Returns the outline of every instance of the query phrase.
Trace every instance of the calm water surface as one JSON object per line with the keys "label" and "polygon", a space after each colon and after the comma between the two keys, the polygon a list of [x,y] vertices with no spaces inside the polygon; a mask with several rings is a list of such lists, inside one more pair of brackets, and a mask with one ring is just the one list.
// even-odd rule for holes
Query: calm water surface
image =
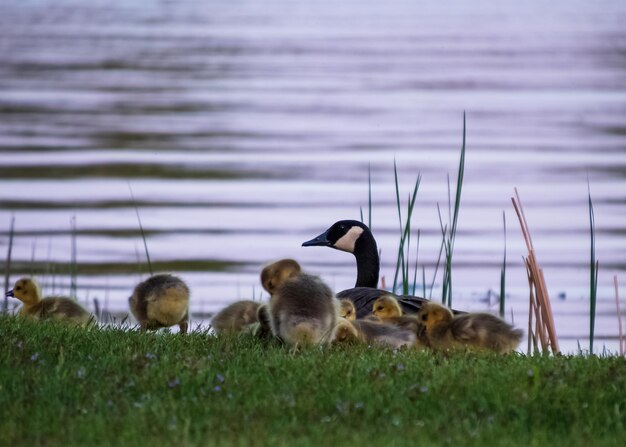
{"label": "calm water surface", "polygon": [[[259,271],[264,262],[291,256],[339,290],[353,285],[357,273],[350,254],[299,245],[340,219],[359,218],[361,206],[367,214],[368,169],[372,169],[373,230],[382,252],[382,273],[389,283],[394,271],[398,228],[392,167],[396,159],[404,201],[419,173],[423,176],[412,227],[422,229],[418,262],[431,282],[441,240],[437,203],[447,219],[448,174],[454,187],[462,136],[463,110],[467,111],[467,159],[454,261],[454,306],[473,310],[495,309],[503,249],[502,212],[507,214],[507,315],[525,328],[528,290],[522,259],[526,249],[509,199],[518,187],[554,304],[558,334],[565,349],[585,348],[588,334],[589,240],[587,181],[589,177],[596,216],[600,298],[596,331],[608,349],[617,350],[613,274],[626,282],[626,2],[450,2],[259,2],[136,1],[132,2],[42,0],[0,3],[0,250],[6,251],[12,215],[16,230],[11,281],[35,271],[48,292],[68,292],[71,245],[70,219],[76,215],[79,297],[90,304],[95,297],[111,311],[124,311],[132,285],[146,276],[145,257],[127,181],[131,183],[146,232],[150,255],[158,270],[178,271],[192,287],[192,311],[200,316],[235,300],[260,296]],[[440,298],[439,277],[432,296]]]}

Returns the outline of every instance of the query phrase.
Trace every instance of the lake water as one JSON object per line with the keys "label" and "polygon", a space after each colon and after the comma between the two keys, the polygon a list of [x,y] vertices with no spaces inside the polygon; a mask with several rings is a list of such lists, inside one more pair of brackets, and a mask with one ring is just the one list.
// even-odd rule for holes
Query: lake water
{"label": "lake water", "polygon": [[[368,202],[368,172],[371,168],[373,211],[372,227],[382,253],[381,274],[391,281],[399,237],[392,165],[396,162],[404,202],[419,172],[421,176],[412,228],[421,228],[419,263],[431,282],[441,240],[437,203],[447,220],[448,174],[454,190],[462,137],[463,111],[467,113],[466,169],[454,256],[454,306],[478,311],[498,307],[488,292],[498,290],[503,248],[502,211],[507,218],[507,318],[525,329],[529,292],[522,260],[526,250],[510,200],[516,186],[522,198],[540,264],[544,267],[562,347],[570,351],[588,346],[589,248],[588,177],[595,209],[597,254],[600,264],[596,347],[618,350],[613,274],[626,281],[626,2],[517,2],[235,1],[231,2],[139,1],[134,2],[42,0],[0,3],[0,257],[6,252],[11,217],[16,217],[11,282],[23,274],[36,273],[48,293],[69,291],[72,216],[76,217],[79,297],[90,304],[95,297],[110,311],[124,312],[132,286],[147,275],[143,246],[128,185],[130,181],[146,233],[150,255],[158,270],[175,271],[190,283],[195,320],[239,298],[261,297],[258,274],[263,263],[291,256],[339,290],[352,286],[356,277],[355,263],[349,254],[322,248],[299,246],[339,219],[358,218]],[[439,277],[432,296],[441,297]]]}

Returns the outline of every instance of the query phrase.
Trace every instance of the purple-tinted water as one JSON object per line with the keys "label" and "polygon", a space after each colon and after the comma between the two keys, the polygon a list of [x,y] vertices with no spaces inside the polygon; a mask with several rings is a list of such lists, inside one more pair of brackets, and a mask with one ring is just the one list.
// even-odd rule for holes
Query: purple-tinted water
{"label": "purple-tinted water", "polygon": [[[525,329],[528,291],[522,259],[526,249],[509,199],[518,187],[556,312],[557,331],[566,350],[588,347],[589,243],[587,177],[591,185],[597,228],[597,256],[600,262],[597,334],[608,349],[617,350],[613,274],[626,283],[626,3],[608,2],[424,2],[218,2],[200,5],[191,1],[90,2],[41,0],[0,4],[0,227],[0,250],[6,250],[11,215],[17,219],[13,261],[70,263],[70,217],[77,215],[79,264],[94,264],[93,274],[78,276],[79,295],[90,302],[95,296],[113,310],[124,310],[130,289],[142,276],[136,260],[145,256],[126,181],[132,182],[153,261],[175,261],[191,286],[194,313],[210,312],[238,298],[259,297],[258,273],[262,264],[280,257],[293,257],[339,290],[351,286],[356,278],[354,261],[346,253],[299,246],[338,219],[359,218],[360,206],[367,212],[368,168],[372,174],[373,229],[382,253],[382,274],[391,281],[399,237],[392,166],[396,159],[404,201],[419,172],[423,175],[412,226],[421,229],[419,261],[430,284],[441,242],[437,203],[447,220],[448,174],[454,189],[461,143],[463,110],[467,112],[466,170],[454,257],[454,304],[461,308],[481,310],[491,307],[486,298],[498,290],[503,247],[502,210],[506,213],[508,230],[507,311]],[[59,268],[39,278],[49,292],[67,292],[69,269]],[[235,262],[225,271],[192,271],[192,261]],[[439,277],[432,296],[440,298]],[[122,265],[111,271],[101,264]]]}

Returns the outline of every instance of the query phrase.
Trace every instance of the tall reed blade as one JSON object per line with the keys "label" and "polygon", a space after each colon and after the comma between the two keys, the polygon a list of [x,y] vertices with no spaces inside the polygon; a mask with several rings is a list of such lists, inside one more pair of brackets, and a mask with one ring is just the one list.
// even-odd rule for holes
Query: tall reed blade
{"label": "tall reed blade", "polygon": [[[541,342],[543,351],[547,353],[550,348],[554,354],[560,352],[549,295],[542,270],[538,264],[527,223],[517,188],[514,188],[516,197],[512,197],[512,202],[519,220],[521,229],[528,251],[528,256],[525,260],[527,269],[530,293],[529,318],[529,337],[538,337]],[[535,335],[532,334],[532,318],[535,317]]]}
{"label": "tall reed blade", "polygon": [[592,200],[590,192],[590,186],[588,180],[588,200],[590,229],[590,323],[589,321],[590,327],[589,339],[590,347],[590,354],[593,354],[596,309],[597,291],[597,285],[598,263],[595,256],[595,219]]}
{"label": "tall reed blade", "polygon": [[[5,267],[5,273],[4,290],[8,291],[10,286],[9,282],[10,278],[11,265],[12,251],[14,232],[15,217],[12,215],[9,233],[9,239],[8,244],[7,257]],[[3,303],[2,312],[5,315],[8,311],[8,297],[5,295]]]}
{"label": "tall reed blade", "polygon": [[618,279],[617,275],[614,275],[614,281],[615,297],[618,325],[619,352],[621,356],[624,356],[626,352],[626,339],[624,339],[621,314],[619,300]]}
{"label": "tall reed blade", "polygon": [[71,251],[70,274],[70,297],[76,300],[77,296],[77,256],[76,233],[76,217],[77,216],[73,215],[70,221],[71,229]]}
{"label": "tall reed blade", "polygon": [[368,164],[368,226],[370,230],[371,232],[372,230],[372,192],[371,171],[371,164]]}
{"label": "tall reed blade", "polygon": [[456,192],[455,196],[454,211],[450,227],[450,231],[448,238],[446,252],[446,258],[444,274],[443,293],[442,300],[447,306],[452,307],[452,260],[460,207],[462,187],[464,175],[466,140],[466,114],[464,111],[463,118],[463,130],[462,145],[457,176]]}
{"label": "tall reed blade", "polygon": [[149,272],[152,277],[153,271],[150,258],[145,234],[140,217],[139,211],[134,196],[130,182],[128,182],[129,192],[130,190],[131,199],[135,208],[137,218],[142,238],[146,256]]}
{"label": "tall reed blade", "polygon": [[504,318],[505,312],[505,306],[506,292],[505,288],[506,278],[506,262],[507,258],[506,235],[506,219],[504,210],[502,214],[503,218],[503,239],[504,245],[503,262],[501,270],[500,281],[500,297],[499,314],[501,318]]}

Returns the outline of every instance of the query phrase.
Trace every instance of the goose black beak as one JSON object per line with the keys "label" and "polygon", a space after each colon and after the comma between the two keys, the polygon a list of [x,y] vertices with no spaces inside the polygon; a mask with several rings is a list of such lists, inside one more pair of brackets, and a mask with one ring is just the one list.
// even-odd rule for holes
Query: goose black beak
{"label": "goose black beak", "polygon": [[14,291],[12,290],[5,292],[5,297],[14,297]]}
{"label": "goose black beak", "polygon": [[328,231],[327,231],[312,239],[303,243],[302,244],[303,247],[314,246],[331,246],[331,244],[329,240],[328,242],[327,235]]}

